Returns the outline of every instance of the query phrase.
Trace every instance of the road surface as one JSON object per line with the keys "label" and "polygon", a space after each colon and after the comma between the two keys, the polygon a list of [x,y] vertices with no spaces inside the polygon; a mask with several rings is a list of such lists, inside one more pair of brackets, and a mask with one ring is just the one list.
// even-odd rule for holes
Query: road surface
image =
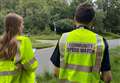
{"label": "road surface", "polygon": [[50,63],[50,58],[55,48],[56,47],[53,47],[49,48],[41,49],[37,50],[36,55],[37,53],[36,57],[39,62],[39,66],[37,70],[36,71],[37,74],[42,74],[44,72],[49,71],[51,74],[53,71],[53,66],[51,62]]}

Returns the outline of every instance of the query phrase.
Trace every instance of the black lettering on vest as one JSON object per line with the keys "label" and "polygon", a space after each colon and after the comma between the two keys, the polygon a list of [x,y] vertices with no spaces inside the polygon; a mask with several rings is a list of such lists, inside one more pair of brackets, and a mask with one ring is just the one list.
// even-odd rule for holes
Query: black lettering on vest
{"label": "black lettering on vest", "polygon": [[95,52],[94,49],[95,51],[94,46],[96,45],[89,43],[85,44],[87,43],[68,43],[67,45],[67,49],[69,52],[73,52],[86,53],[90,54]]}

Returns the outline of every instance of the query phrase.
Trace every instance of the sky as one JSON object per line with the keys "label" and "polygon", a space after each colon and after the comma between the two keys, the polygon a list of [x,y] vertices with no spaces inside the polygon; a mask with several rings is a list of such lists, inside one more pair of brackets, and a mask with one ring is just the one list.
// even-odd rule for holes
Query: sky
{"label": "sky", "polygon": [[97,0],[93,0],[93,2],[95,1]]}

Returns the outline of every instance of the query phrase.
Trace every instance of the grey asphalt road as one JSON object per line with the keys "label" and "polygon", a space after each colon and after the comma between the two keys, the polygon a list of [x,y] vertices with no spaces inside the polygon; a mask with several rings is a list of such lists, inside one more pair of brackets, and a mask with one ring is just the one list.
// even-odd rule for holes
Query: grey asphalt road
{"label": "grey asphalt road", "polygon": [[56,47],[52,47],[50,48],[40,49],[36,51],[36,57],[39,63],[39,67],[37,68],[36,73],[38,75],[43,73],[44,72],[48,71],[50,73],[54,72],[53,71],[53,67],[54,67],[51,62],[50,59],[51,56],[55,48]]}
{"label": "grey asphalt road", "polygon": [[111,40],[107,40],[108,44],[109,44],[109,48],[113,48],[119,46],[120,46],[120,39],[113,39]]}

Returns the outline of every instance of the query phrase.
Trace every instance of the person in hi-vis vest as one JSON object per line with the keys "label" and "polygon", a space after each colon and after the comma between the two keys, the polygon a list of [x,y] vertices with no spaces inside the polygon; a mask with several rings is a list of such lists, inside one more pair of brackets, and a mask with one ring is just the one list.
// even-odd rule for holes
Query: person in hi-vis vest
{"label": "person in hi-vis vest", "polygon": [[58,43],[51,57],[51,61],[54,65],[55,66],[54,71],[54,75],[59,77],[60,81],[60,83],[110,83],[110,82],[112,78],[110,64],[109,55],[108,44],[106,40],[101,36],[89,30],[89,28],[91,25],[95,15],[95,12],[93,8],[90,4],[84,3],[85,4],[80,4],[77,8],[75,14],[75,18],[74,18],[76,26],[75,28],[74,26],[74,30],[71,31],[63,34]]}
{"label": "person in hi-vis vest", "polygon": [[9,13],[5,18],[5,31],[1,39],[0,40],[0,83],[34,83],[35,81],[35,69],[37,68],[38,64],[38,63],[34,56],[30,39],[26,36],[21,35],[23,31],[23,19],[20,15],[13,13]]}

